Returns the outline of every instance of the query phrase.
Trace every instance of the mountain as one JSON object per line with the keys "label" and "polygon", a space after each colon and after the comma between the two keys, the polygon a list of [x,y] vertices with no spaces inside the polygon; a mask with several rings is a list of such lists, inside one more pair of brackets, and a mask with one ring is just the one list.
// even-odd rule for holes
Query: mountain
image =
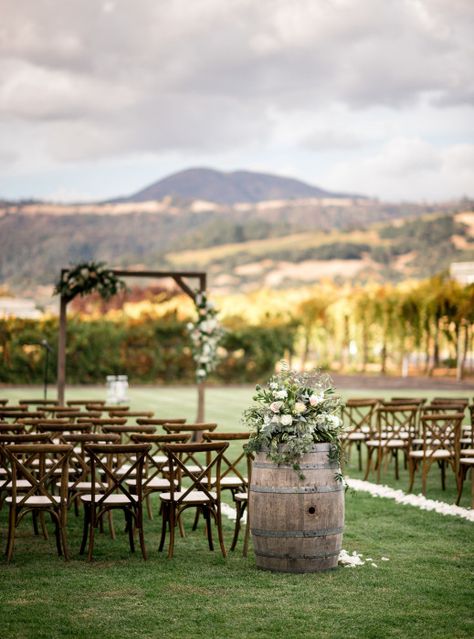
{"label": "mountain", "polygon": [[171,175],[154,183],[140,191],[128,197],[120,198],[120,202],[140,202],[154,200],[160,200],[167,196],[176,196],[184,199],[203,200],[230,205],[238,203],[254,203],[267,200],[285,200],[311,198],[327,198],[350,197],[346,195],[332,193],[298,180],[269,174],[246,171],[236,171],[228,173],[206,168],[192,168]]}

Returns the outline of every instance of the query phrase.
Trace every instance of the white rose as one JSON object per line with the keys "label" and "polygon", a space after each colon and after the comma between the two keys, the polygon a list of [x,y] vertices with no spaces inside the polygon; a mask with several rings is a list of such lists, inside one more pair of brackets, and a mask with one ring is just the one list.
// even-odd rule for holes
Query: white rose
{"label": "white rose", "polygon": [[285,414],[281,416],[281,423],[282,425],[287,426],[291,425],[293,421],[293,417],[292,416],[288,414]]}
{"label": "white rose", "polygon": [[295,405],[294,410],[296,414],[301,414],[305,412],[306,410],[306,405],[302,402],[296,402]]}
{"label": "white rose", "polygon": [[280,416],[276,414],[274,414],[271,420],[272,424],[273,423],[279,424],[281,420]]}
{"label": "white rose", "polygon": [[316,394],[312,394],[309,399],[311,406],[316,406],[323,401],[324,397],[323,393],[320,393]]}
{"label": "white rose", "polygon": [[279,412],[281,407],[283,404],[283,402],[279,401],[278,401],[270,404],[270,408],[274,413],[278,413]]}
{"label": "white rose", "polygon": [[283,399],[287,398],[288,394],[286,390],[281,390],[274,393],[275,398],[279,399]]}

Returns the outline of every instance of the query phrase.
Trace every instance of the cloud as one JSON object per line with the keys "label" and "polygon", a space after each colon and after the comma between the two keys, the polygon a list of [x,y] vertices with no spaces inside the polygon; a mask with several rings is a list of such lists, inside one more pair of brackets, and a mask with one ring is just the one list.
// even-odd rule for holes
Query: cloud
{"label": "cloud", "polygon": [[[0,1],[0,116],[4,128],[17,131],[17,141],[10,134],[3,138],[1,154],[18,152],[26,166],[31,150],[17,142],[29,139],[38,154],[54,163],[88,161],[144,153],[179,153],[185,165],[187,154],[214,154],[218,165],[223,154],[239,150],[244,166],[252,163],[251,151],[258,146],[271,154],[278,142],[279,121],[300,118],[308,123],[305,131],[288,129],[285,138],[294,149],[355,150],[374,143],[371,131],[352,131],[348,125],[325,122],[324,115],[337,105],[347,112],[368,113],[384,107],[394,112],[414,111],[428,101],[441,120],[461,104],[472,104],[474,85],[472,70],[474,5],[468,0],[328,0],[322,3],[311,0],[134,0],[84,0],[59,4],[50,0]],[[375,130],[383,129],[383,121],[373,122]],[[384,132],[385,140],[395,137],[393,131]]]}
{"label": "cloud", "polygon": [[474,182],[474,144],[465,144],[453,145],[446,148],[438,148],[419,139],[398,138],[391,140],[376,154],[352,161],[341,162],[333,166],[327,177],[326,183],[331,187],[343,183],[356,192],[371,194],[383,193],[386,198],[397,200],[403,199],[400,194],[405,193],[414,199],[425,199],[432,201],[450,199],[455,194],[459,196],[472,194],[472,186]]}

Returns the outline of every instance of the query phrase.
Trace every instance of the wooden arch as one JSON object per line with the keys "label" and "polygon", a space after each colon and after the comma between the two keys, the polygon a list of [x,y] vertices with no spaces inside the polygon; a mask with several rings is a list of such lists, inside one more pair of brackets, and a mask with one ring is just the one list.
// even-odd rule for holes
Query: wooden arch
{"label": "wooden arch", "polygon": [[[196,290],[203,294],[206,290],[207,276],[206,272],[194,272],[152,271],[111,269],[111,272],[118,277],[152,278],[156,279],[165,278],[171,278],[177,283],[181,290],[194,300]],[[57,378],[57,396],[59,401],[59,405],[64,406],[66,378],[66,346],[67,324],[67,306],[68,300],[61,294],[60,301],[59,332],[58,343]],[[204,382],[198,382],[198,404],[196,422],[204,422],[204,400],[205,386]],[[198,285],[194,289],[185,281],[191,279],[197,280]],[[68,273],[70,269],[61,269],[61,281],[63,280],[64,274]]]}

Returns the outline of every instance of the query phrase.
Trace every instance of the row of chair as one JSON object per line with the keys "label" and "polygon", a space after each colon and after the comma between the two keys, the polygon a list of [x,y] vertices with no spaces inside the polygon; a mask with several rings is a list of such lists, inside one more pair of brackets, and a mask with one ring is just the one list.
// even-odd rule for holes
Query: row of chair
{"label": "row of chair", "polygon": [[[161,551],[169,531],[168,556],[173,556],[176,524],[182,532],[182,513],[189,508],[195,508],[205,519],[209,545],[213,549],[211,520],[217,527],[220,548],[225,557],[221,517],[221,490],[229,489],[239,512],[230,550],[236,547],[242,517],[246,506],[250,461],[240,445],[248,438],[248,433],[215,433],[216,424],[187,424],[157,419],[165,432],[160,434],[149,432],[157,426],[147,423],[148,432],[136,432],[135,426],[113,425],[110,432],[93,432],[83,424],[48,424],[37,422],[34,433],[17,432],[22,423],[11,424],[13,433],[0,433],[0,467],[4,473],[0,480],[0,495],[9,494],[4,500],[9,506],[9,521],[6,558],[11,559],[14,547],[15,529],[28,511],[40,520],[44,531],[44,515],[49,512],[55,523],[58,552],[67,558],[66,529],[68,508],[73,504],[77,512],[79,502],[84,507],[84,527],[80,553],[88,546],[88,558],[92,559],[96,529],[107,516],[114,537],[112,511],[122,509],[125,515],[131,550],[134,550],[134,531],[138,531],[142,553],[146,559],[142,505],[146,501],[151,516],[150,495],[157,491],[160,495],[162,520]],[[190,437],[204,434],[205,442],[190,442]],[[237,454],[229,455],[228,446],[237,443]],[[243,546],[246,553],[248,538],[248,528]],[[247,462],[246,474],[241,468]],[[126,434],[128,442],[122,441]],[[120,432],[111,432],[120,427]]]}
{"label": "row of chair", "polygon": [[[349,399],[342,410],[342,416],[346,427],[343,440],[345,450],[348,456],[353,445],[358,449],[359,470],[362,470],[362,446],[366,448],[367,457],[365,475],[365,480],[374,468],[379,482],[383,466],[387,466],[389,461],[393,459],[395,463],[395,477],[399,480],[399,453],[403,453],[405,466],[409,469],[409,490],[412,490],[416,473],[421,466],[422,473],[422,492],[426,493],[427,474],[434,463],[438,464],[441,470],[442,489],[445,489],[445,478],[446,468],[450,467],[455,475],[458,487],[457,504],[461,497],[464,480],[468,470],[474,467],[474,432],[472,425],[474,414],[474,404],[470,404],[467,398],[435,398],[428,404],[424,398],[393,398],[388,401],[371,398]],[[466,412],[470,418],[470,423],[465,425]]]}

